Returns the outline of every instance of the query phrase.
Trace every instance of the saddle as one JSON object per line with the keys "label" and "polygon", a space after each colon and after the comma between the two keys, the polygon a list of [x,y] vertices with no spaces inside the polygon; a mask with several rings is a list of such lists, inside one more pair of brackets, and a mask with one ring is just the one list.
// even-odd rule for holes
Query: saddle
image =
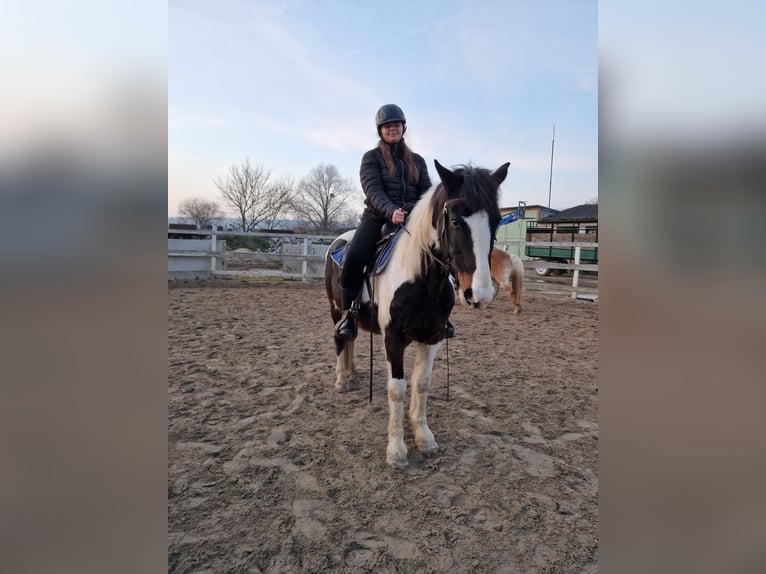
{"label": "saddle", "polygon": [[[403,226],[397,226],[386,222],[381,231],[382,238],[377,242],[376,247],[375,254],[372,261],[367,266],[365,272],[365,277],[369,277],[381,273],[385,268],[390,259],[394,247],[404,228]],[[346,255],[351,242],[350,242],[330,253],[330,257],[338,266],[342,267],[345,261]]]}

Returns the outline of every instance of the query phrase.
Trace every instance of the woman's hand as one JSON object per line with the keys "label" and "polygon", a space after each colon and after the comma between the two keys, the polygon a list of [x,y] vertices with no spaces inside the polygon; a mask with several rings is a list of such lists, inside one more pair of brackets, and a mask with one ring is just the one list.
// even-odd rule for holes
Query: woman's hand
{"label": "woman's hand", "polygon": [[392,217],[392,222],[395,224],[400,224],[404,222],[408,212],[401,208],[394,210]]}

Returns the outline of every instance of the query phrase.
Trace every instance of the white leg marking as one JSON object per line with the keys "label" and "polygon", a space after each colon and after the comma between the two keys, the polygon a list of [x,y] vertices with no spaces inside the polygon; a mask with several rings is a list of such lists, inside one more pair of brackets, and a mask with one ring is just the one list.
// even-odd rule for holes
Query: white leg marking
{"label": "white leg marking", "polygon": [[344,357],[345,350],[342,354],[337,355],[336,362],[336,380],[335,387],[337,391],[342,392],[346,392],[350,390],[348,377],[346,373]]}
{"label": "white leg marking", "polygon": [[407,465],[407,450],[403,436],[403,419],[404,409],[403,405],[406,394],[406,379],[394,379],[389,374],[388,388],[389,414],[387,458],[388,465],[402,467]]}
{"label": "white leg marking", "polygon": [[409,414],[416,444],[422,452],[427,453],[435,451],[438,447],[432,432],[428,426],[426,410],[427,402],[427,396],[431,380],[434,358],[442,342],[432,345],[427,345],[420,343],[414,343],[416,348],[416,357],[412,380],[411,402]]}
{"label": "white leg marking", "polygon": [[336,363],[336,380],[335,387],[338,392],[346,392],[354,388],[353,379],[354,375],[353,368],[354,341],[346,341],[342,352],[337,356]]}
{"label": "white leg marking", "polygon": [[346,375],[349,380],[350,384],[353,382],[354,372],[354,341],[346,341],[344,348],[345,363]]}

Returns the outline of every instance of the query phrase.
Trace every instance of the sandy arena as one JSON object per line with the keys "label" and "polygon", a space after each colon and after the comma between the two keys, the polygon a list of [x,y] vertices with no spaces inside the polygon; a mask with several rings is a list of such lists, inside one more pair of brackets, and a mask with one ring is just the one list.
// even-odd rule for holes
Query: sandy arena
{"label": "sandy arena", "polygon": [[[401,471],[386,465],[387,421],[386,370],[380,338],[374,337],[373,398],[369,403],[370,336],[362,331],[356,345],[359,389],[341,395],[334,390],[335,353],[328,304],[321,283],[220,280],[204,282],[169,282],[168,489],[168,571],[175,573],[405,572],[596,573],[598,560],[598,303],[525,292],[521,315],[513,315],[502,292],[485,312],[456,306],[451,317],[458,335],[437,353],[428,405],[429,425],[440,448],[427,458],[418,452],[407,424],[404,428],[411,466]],[[409,377],[414,352],[407,350],[405,375]]]}

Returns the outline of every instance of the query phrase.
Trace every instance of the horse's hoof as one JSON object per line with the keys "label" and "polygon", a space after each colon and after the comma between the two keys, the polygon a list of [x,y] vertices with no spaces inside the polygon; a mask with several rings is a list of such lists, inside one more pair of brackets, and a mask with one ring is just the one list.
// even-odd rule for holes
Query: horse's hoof
{"label": "horse's hoof", "polygon": [[352,390],[352,387],[347,383],[336,383],[335,388],[337,392],[343,393],[348,392]]}
{"label": "horse's hoof", "polygon": [[419,449],[423,455],[429,455],[435,453],[438,449],[438,443],[434,442],[430,445],[419,446]]}
{"label": "horse's hoof", "polygon": [[431,430],[426,426],[420,426],[413,424],[413,432],[415,436],[415,443],[421,453],[430,454],[438,449],[438,445]]}
{"label": "horse's hoof", "polygon": [[387,464],[393,468],[402,469],[409,467],[409,463],[406,457],[402,458],[394,457],[395,458],[387,457]]}
{"label": "horse's hoof", "polygon": [[398,468],[403,468],[408,466],[407,454],[407,450],[402,443],[400,448],[389,448],[387,451],[387,462],[390,466]]}

